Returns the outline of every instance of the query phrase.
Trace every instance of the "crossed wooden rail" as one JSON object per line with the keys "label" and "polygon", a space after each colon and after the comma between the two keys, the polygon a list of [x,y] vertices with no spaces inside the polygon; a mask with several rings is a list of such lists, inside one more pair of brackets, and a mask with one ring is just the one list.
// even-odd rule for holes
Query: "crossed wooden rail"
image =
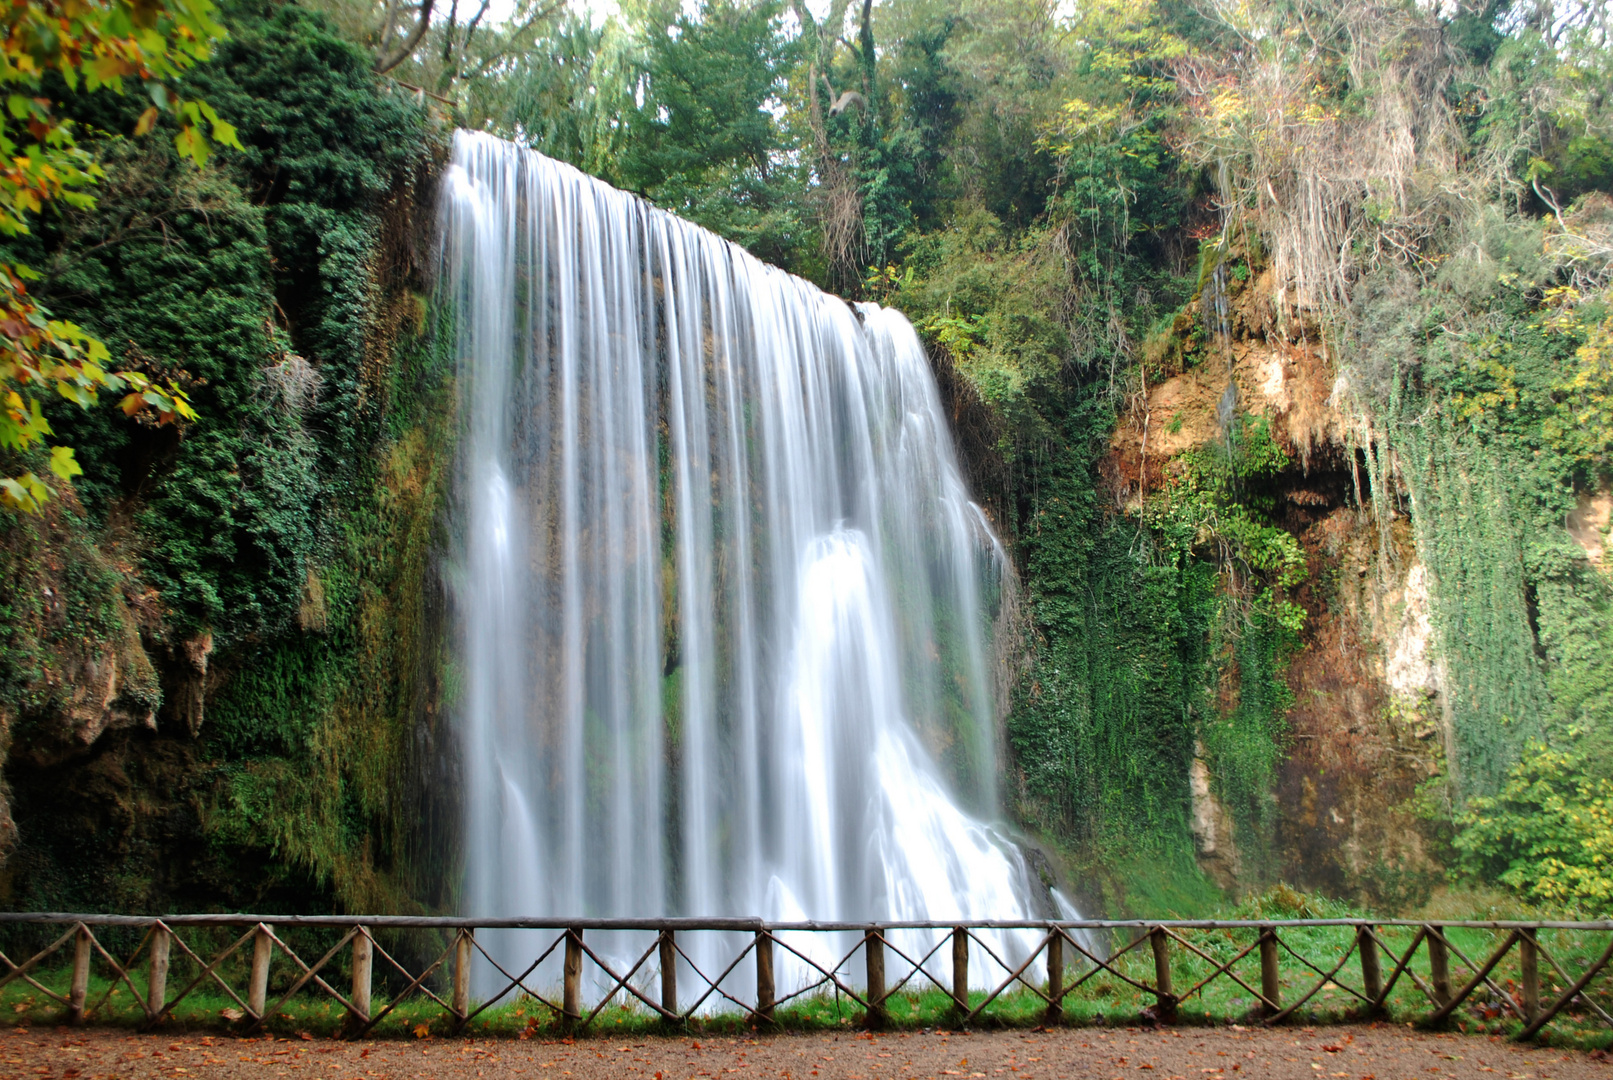
{"label": "crossed wooden rail", "polygon": [[[1422,1020],[1437,1025],[1482,988],[1489,1004],[1520,1019],[1519,1040],[1532,1039],[1576,1000],[1611,1027],[1613,1018],[1585,992],[1613,959],[1613,922],[1443,922],[1337,919],[1266,921],[1182,920],[989,921],[969,923],[773,923],[741,918],[578,919],[572,920],[403,917],[200,915],[153,917],[48,913],[0,913],[0,928],[23,924],[63,932],[19,964],[0,951],[0,990],[19,979],[63,1006],[75,1025],[94,1019],[119,986],[126,986],[153,1027],[200,987],[212,983],[239,1006],[245,1031],[258,1031],[296,995],[312,989],[345,1009],[344,1036],[361,1038],[406,1000],[417,995],[437,1003],[457,1031],[517,990],[548,1008],[567,1030],[585,1029],[620,994],[627,994],[666,1022],[685,1024],[717,997],[760,1026],[776,1026],[778,1007],[816,991],[840,995],[860,1006],[867,1026],[884,1026],[891,997],[914,981],[947,991],[957,1023],[973,1023],[1016,984],[1044,1002],[1043,1023],[1063,1021],[1066,1000],[1088,981],[1104,973],[1153,998],[1152,1017],[1169,1023],[1180,1004],[1223,976],[1248,992],[1265,1024],[1279,1023],[1325,989],[1342,990],[1359,1000],[1358,1016],[1382,1015],[1398,981],[1405,977],[1434,1007]],[[520,973],[511,973],[477,938],[478,931],[543,930],[558,934]],[[1607,946],[1576,977],[1539,940],[1542,930],[1608,934]],[[741,934],[744,944],[715,979],[704,973],[683,947],[690,933]],[[376,932],[430,931],[443,948],[417,972],[378,944]],[[1290,946],[1282,933],[1325,927],[1349,929],[1349,943],[1323,967]],[[652,932],[655,938],[630,966],[602,955],[584,941],[589,932]],[[341,937],[311,965],[280,934],[288,928],[322,928]],[[837,934],[855,944],[831,967],[797,945],[808,934]],[[1477,964],[1449,941],[1452,929],[1489,931],[1501,941]],[[35,979],[46,961],[72,946],[70,989],[64,995]],[[1317,978],[1303,993],[1284,1004],[1280,963],[1284,951]],[[192,949],[179,932],[240,930],[208,960]],[[558,949],[562,958],[559,1002],[527,982]],[[969,991],[972,950],[1003,975],[977,1000]],[[503,986],[480,1002],[471,1001],[471,968],[478,961],[499,974]],[[144,933],[126,960],[117,959],[96,935],[109,929]],[[798,988],[780,998],[774,975],[777,951],[805,973]],[[345,995],[321,975],[344,950],[350,950],[350,992]],[[247,948],[251,951],[244,999],[220,970]],[[1195,958],[1209,971],[1180,993],[1173,986],[1173,964]],[[269,1000],[270,966],[277,951],[293,966],[292,978],[277,998]],[[170,960],[176,947],[196,972],[176,994],[169,994]],[[372,983],[377,955],[389,967],[390,1001],[373,1010]],[[1493,975],[1514,947],[1518,950],[1517,993],[1501,988]],[[726,983],[750,955],[756,984],[748,1001]],[[585,958],[606,990],[589,1010],[581,1002]],[[1153,980],[1119,965],[1146,943],[1153,959]],[[1003,931],[1039,942],[1020,958],[1002,956]],[[93,1004],[87,997],[95,957],[111,976],[108,988]],[[1555,998],[1541,1003],[1541,959],[1563,985]],[[679,1001],[678,961],[702,983],[691,998]],[[1219,931],[1235,953],[1227,960],[1212,954],[1204,931]],[[1258,953],[1259,989],[1234,970],[1250,953]],[[1409,946],[1397,949],[1382,936],[1389,927],[1415,930]],[[908,969],[895,983],[887,985],[886,952]],[[900,945],[927,930],[935,939],[926,952]],[[951,972],[932,971],[931,962],[950,943]],[[1452,956],[1470,973],[1453,991]],[[1353,956],[1360,986],[1340,980]],[[860,983],[848,968],[859,951],[864,961]],[[142,954],[147,962],[143,988],[133,978]],[[1426,980],[1413,969],[1420,948],[1424,954]]]}

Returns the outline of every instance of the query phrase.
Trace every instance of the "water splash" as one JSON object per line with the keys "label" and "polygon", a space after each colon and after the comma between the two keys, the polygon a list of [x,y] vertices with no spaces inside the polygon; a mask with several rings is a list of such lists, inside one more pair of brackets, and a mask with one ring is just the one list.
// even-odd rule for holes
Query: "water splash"
{"label": "water splash", "polygon": [[[776,920],[1007,920],[1067,914],[1029,872],[1021,850],[985,823],[997,814],[994,679],[988,655],[1007,570],[1002,550],[962,481],[933,379],[916,333],[899,314],[867,304],[854,309],[703,231],[549,159],[486,135],[458,132],[445,185],[446,285],[455,308],[465,430],[456,510],[462,546],[458,581],[467,853],[465,903],[471,915],[757,915]],[[487,942],[492,955],[529,962],[532,938],[510,933]],[[998,952],[1014,961],[1036,938],[1001,935]],[[841,942],[803,939],[791,944],[825,960]],[[805,972],[781,964],[781,993]],[[691,946],[731,957],[732,941]]]}

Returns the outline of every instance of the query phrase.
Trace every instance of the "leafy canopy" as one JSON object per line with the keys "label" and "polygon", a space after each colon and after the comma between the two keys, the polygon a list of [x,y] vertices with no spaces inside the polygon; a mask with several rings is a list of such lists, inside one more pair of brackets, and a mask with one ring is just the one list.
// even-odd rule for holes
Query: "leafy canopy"
{"label": "leafy canopy", "polygon": [[1497,796],[1472,798],[1458,824],[1463,830],[1455,839],[1465,870],[1490,877],[1541,902],[1603,915],[1613,902],[1613,781],[1586,776],[1583,759],[1571,752],[1553,750],[1538,742],[1531,744]]}
{"label": "leafy canopy", "polygon": [[[0,236],[29,233],[28,218],[56,200],[84,210],[95,204],[86,190],[104,174],[90,153],[77,144],[73,122],[56,114],[46,78],[58,76],[71,94],[106,89],[124,95],[131,80],[142,83],[151,102],[134,125],[137,136],[151,131],[163,111],[177,117],[176,150],[200,167],[209,155],[208,139],[239,148],[235,130],[204,101],[184,99],[169,86],[172,79],[209,56],[212,44],[226,35],[210,0],[21,0],[0,15],[5,37],[0,56],[0,80],[7,94],[0,120]],[[136,371],[109,373],[107,347],[74,323],[58,320],[29,296],[25,282],[37,276],[20,262],[0,262],[0,447],[22,456],[36,450],[52,432],[41,405],[51,392],[86,408],[101,389],[125,392],[121,408],[130,416],[152,408],[162,424],[193,415],[184,392],[174,385],[160,386]],[[0,505],[36,513],[49,497],[50,487],[31,469],[19,475],[0,477]],[[49,452],[49,469],[64,482],[81,472],[70,447],[54,446]]]}

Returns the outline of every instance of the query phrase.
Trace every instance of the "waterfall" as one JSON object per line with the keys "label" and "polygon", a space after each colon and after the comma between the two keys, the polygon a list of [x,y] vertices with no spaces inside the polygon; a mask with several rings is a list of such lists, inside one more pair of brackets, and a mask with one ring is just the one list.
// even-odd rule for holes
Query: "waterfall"
{"label": "waterfall", "polygon": [[[701,229],[541,155],[487,135],[458,132],[444,192],[447,297],[455,309],[463,431],[456,495],[458,672],[465,791],[466,907],[472,916],[754,915],[777,920],[1029,919],[1058,913],[1017,847],[988,824],[998,811],[992,625],[1008,577],[1004,554],[980,508],[969,500],[922,343],[902,315],[871,305],[849,306]],[[522,935],[508,933],[489,946],[526,966]],[[1023,956],[1026,942],[1003,934],[1001,954]]]}

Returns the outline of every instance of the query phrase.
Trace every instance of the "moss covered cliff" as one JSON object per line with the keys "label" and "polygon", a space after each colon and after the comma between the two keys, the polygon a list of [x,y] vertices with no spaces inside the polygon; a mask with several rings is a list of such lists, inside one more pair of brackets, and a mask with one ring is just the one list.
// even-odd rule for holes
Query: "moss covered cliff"
{"label": "moss covered cliff", "polygon": [[[95,210],[49,217],[19,253],[46,275],[38,290],[55,311],[100,335],[124,367],[174,379],[189,392],[200,418],[176,430],[110,411],[62,408],[50,419],[84,464],[85,476],[40,519],[8,516],[1,526],[0,733],[6,752],[0,903],[19,908],[162,910],[215,907],[400,909],[431,901],[444,875],[421,872],[441,856],[430,844],[441,785],[430,782],[447,753],[439,720],[443,607],[435,562],[452,441],[451,369],[432,324],[433,191],[442,135],[427,111],[371,74],[369,57],[296,5],[239,3],[224,9],[232,37],[188,83],[237,125],[245,151],[219,154],[202,170],[178,159],[169,140],[100,138],[107,173]],[[81,123],[111,132],[131,130],[137,102],[82,100]]]}

